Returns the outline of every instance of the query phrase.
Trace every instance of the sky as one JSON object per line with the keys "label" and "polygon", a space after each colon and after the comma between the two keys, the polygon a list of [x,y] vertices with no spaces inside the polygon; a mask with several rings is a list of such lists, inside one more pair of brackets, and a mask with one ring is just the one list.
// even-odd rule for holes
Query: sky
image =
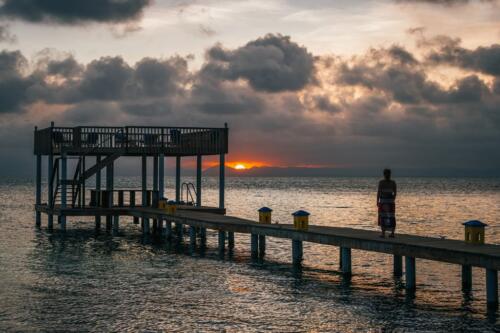
{"label": "sky", "polygon": [[172,0],[0,0],[0,176],[33,174],[33,127],[47,128],[52,120],[59,126],[97,125],[223,126],[226,121],[230,129],[229,162],[260,166],[340,168],[353,170],[392,168],[396,170],[420,170],[423,176],[430,170],[461,170],[470,175],[500,174],[500,1],[472,0],[301,1],[297,0],[220,1]]}

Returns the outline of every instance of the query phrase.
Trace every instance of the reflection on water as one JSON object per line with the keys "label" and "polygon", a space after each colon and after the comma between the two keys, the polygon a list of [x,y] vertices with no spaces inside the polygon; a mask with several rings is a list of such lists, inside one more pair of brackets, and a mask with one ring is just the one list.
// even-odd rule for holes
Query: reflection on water
{"label": "reflection on water", "polygon": [[[270,238],[267,242],[266,261],[252,264],[249,254],[249,236],[236,235],[236,250],[220,261],[217,251],[216,234],[209,232],[207,252],[190,254],[188,245],[175,246],[142,239],[137,226],[124,218],[120,237],[94,233],[93,224],[80,220],[70,220],[66,234],[34,229],[32,187],[28,181],[4,181],[0,188],[0,300],[0,331],[132,331],[191,331],[195,329],[202,331],[338,331],[349,332],[386,330],[406,328],[435,331],[493,331],[499,328],[498,312],[485,311],[484,270],[473,269],[474,286],[471,294],[462,295],[459,266],[417,259],[417,292],[408,296],[401,280],[393,278],[391,256],[353,250],[353,277],[348,281],[338,274],[338,251],[335,247],[304,243],[304,268],[295,271],[291,265],[291,246],[289,240]],[[371,229],[376,229],[375,189],[377,179],[361,178],[231,178],[227,185],[227,204],[229,214],[256,219],[258,208],[265,205],[273,208],[275,221],[290,222],[293,210],[306,209],[311,212],[311,223]],[[398,231],[459,239],[463,237],[461,222],[474,218],[488,222],[487,241],[500,244],[500,180],[440,179],[401,179],[398,183]],[[216,204],[217,179],[208,178],[204,186],[204,204]],[[119,179],[122,187],[137,186],[137,178]],[[169,178],[167,195],[172,195],[172,184]]]}

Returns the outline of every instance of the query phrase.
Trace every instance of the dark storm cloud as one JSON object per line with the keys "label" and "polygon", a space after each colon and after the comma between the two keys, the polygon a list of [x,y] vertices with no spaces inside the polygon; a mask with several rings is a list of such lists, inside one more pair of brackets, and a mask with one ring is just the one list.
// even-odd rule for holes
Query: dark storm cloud
{"label": "dark storm cloud", "polygon": [[314,58],[306,49],[291,41],[289,36],[275,35],[270,34],[255,40],[235,50],[228,50],[219,45],[212,48],[208,51],[209,62],[204,69],[212,71],[217,75],[228,80],[246,79],[255,90],[272,92],[301,90],[314,79]]}
{"label": "dark storm cloud", "polygon": [[3,0],[0,9],[0,15],[12,19],[17,19],[37,23],[79,24],[89,22],[125,22],[138,19],[142,15],[144,8],[151,4],[151,0],[73,0],[69,1],[61,0]]}
{"label": "dark storm cloud", "polygon": [[443,37],[434,42],[434,45],[437,45],[437,49],[430,52],[427,58],[431,62],[438,64],[447,64],[481,72],[489,75],[500,76],[500,44],[495,44],[485,47],[482,46],[472,50],[460,46],[460,40]]}
{"label": "dark storm cloud", "polygon": [[47,74],[52,75],[60,75],[67,78],[77,76],[83,72],[84,67],[80,64],[71,56],[61,60],[49,60],[47,64]]}

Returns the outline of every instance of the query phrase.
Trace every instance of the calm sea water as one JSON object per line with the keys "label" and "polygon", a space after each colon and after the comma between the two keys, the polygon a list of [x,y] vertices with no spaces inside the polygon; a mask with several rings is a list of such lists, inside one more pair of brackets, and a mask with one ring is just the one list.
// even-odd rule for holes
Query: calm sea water
{"label": "calm sea water", "polygon": [[[79,332],[196,331],[365,332],[392,331],[471,331],[484,332],[500,330],[499,312],[487,312],[485,304],[485,274],[483,269],[473,269],[473,291],[466,296],[460,291],[460,266],[417,259],[417,290],[414,298],[405,296],[403,281],[392,277],[392,258],[388,255],[353,250],[353,277],[349,284],[338,272],[338,248],[304,243],[304,269],[295,273],[291,266],[291,246],[289,240],[269,238],[265,262],[261,264],[250,263],[248,235],[237,235],[235,252],[221,260],[216,251],[216,234],[208,232],[208,250],[203,254],[190,255],[187,248],[144,241],[137,226],[125,218],[121,224],[121,234],[117,237],[94,233],[92,220],[70,219],[66,233],[46,231],[46,217],[40,230],[34,227],[32,180],[3,180],[0,184],[0,331],[26,332],[41,331]],[[230,178],[227,182],[227,214],[256,219],[258,208],[265,205],[274,209],[274,221],[290,223],[293,210],[306,209],[311,213],[311,224],[376,229],[375,194],[377,179],[369,178]],[[463,238],[462,221],[478,219],[488,223],[487,242],[500,244],[500,179],[465,179],[408,178],[397,179],[399,192],[397,211],[399,232],[459,239]],[[217,179],[208,177],[203,185],[204,204],[217,205]],[[139,186],[137,178],[120,178],[116,187]],[[172,179],[168,179],[167,196],[172,197]]]}

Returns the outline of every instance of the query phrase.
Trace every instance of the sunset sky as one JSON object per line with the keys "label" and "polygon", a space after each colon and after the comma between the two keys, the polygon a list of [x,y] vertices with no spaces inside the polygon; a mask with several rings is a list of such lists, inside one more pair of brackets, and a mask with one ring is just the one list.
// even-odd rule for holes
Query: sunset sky
{"label": "sunset sky", "polygon": [[230,129],[230,162],[261,166],[306,166],[344,168],[462,169],[478,175],[500,168],[500,1],[445,0],[433,1],[335,1],[261,0],[257,1],[121,0],[5,0],[0,2],[0,145],[0,175],[29,174],[33,171],[32,134],[33,126],[47,127],[52,119],[59,126],[99,125],[220,126],[227,122]]}

